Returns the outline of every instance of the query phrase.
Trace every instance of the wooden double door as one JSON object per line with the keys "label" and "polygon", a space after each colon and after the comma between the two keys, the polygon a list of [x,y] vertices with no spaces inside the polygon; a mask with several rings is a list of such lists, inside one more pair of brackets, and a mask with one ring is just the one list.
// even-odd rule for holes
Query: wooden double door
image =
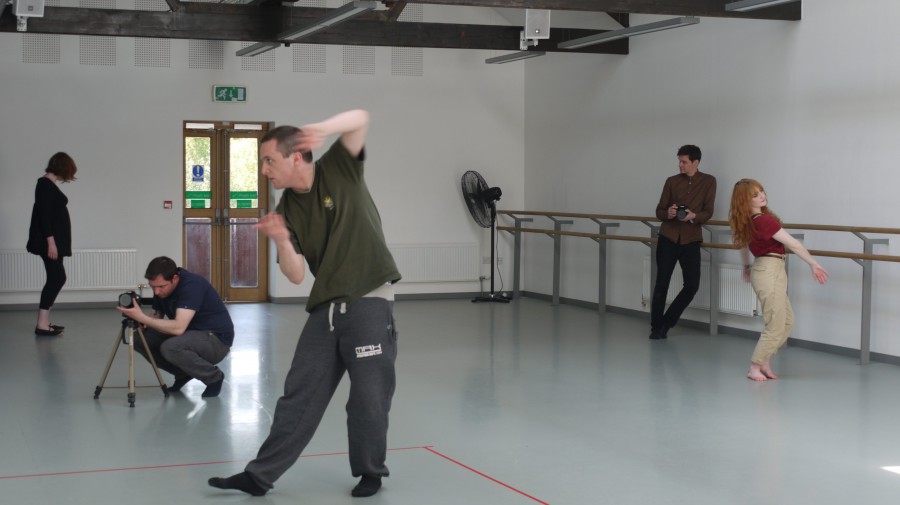
{"label": "wooden double door", "polygon": [[268,130],[268,123],[245,123],[185,121],[183,133],[184,143],[184,174],[183,265],[187,269],[208,279],[225,301],[266,301],[268,292],[268,240],[259,234],[255,227],[268,205],[268,182],[261,172],[258,151],[259,139]]}

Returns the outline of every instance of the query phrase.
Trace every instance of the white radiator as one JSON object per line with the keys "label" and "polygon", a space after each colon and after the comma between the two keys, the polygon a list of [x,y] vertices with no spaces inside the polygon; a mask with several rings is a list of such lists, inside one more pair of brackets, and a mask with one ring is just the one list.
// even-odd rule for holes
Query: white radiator
{"label": "white radiator", "polygon": [[[719,268],[719,312],[748,316],[754,316],[760,313],[758,300],[749,282],[744,282],[742,276],[742,267],[738,265],[721,264]],[[710,263],[703,261],[701,265],[701,275],[700,288],[689,307],[706,310],[710,309],[709,276]],[[642,298],[644,304],[649,306],[652,296],[650,257],[644,257]],[[671,303],[682,287],[683,281],[680,265],[676,265],[669,286],[666,303]]]}
{"label": "white radiator", "polygon": [[[142,280],[142,271],[138,271],[136,264],[136,249],[79,249],[73,251],[73,256],[64,258],[67,280],[63,290],[105,290],[133,288]],[[45,273],[43,264],[40,258],[23,250],[0,250],[0,292],[17,292],[40,291],[45,281]]]}
{"label": "white radiator", "polygon": [[477,281],[480,273],[479,248],[477,244],[431,244],[427,245],[415,244],[397,244],[388,246],[401,273],[403,282],[434,282]]}

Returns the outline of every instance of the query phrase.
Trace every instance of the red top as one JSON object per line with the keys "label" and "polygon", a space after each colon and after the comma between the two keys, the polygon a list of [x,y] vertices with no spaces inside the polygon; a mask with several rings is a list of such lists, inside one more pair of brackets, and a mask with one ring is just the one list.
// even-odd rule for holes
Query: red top
{"label": "red top", "polygon": [[784,245],[773,238],[773,237],[782,227],[779,221],[770,215],[764,214],[758,214],[753,219],[753,232],[748,246],[751,253],[756,257],[763,256],[769,253],[785,254],[785,249]]}

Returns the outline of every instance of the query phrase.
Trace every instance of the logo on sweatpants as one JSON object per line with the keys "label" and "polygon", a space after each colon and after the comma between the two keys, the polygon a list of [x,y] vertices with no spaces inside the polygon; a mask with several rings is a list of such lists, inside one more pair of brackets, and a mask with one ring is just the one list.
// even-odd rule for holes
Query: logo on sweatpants
{"label": "logo on sweatpants", "polygon": [[362,346],[355,348],[357,358],[361,358],[374,356],[382,354],[382,348],[380,342],[379,344]]}

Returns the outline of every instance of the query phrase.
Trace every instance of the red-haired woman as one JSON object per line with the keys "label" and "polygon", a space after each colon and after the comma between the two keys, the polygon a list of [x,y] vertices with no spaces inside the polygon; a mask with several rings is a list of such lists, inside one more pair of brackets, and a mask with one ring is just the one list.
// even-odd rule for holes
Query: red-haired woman
{"label": "red-haired woman", "polygon": [[56,183],[74,181],[77,170],[76,164],[68,154],[60,152],[51,157],[45,170],[45,175],[38,179],[35,191],[35,202],[33,208],[27,248],[28,252],[39,255],[43,261],[46,272],[46,281],[41,294],[35,334],[41,336],[53,336],[61,334],[64,328],[50,323],[49,311],[66,281],[66,274],[63,263],[63,258],[72,255],[71,224],[67,207],[68,199],[58,187]]}
{"label": "red-haired woman", "polygon": [[[745,266],[744,279],[749,280],[761,303],[765,326],[753,354],[747,377],[755,382],[778,378],[771,368],[771,359],[788,339],[793,323],[793,312],[787,294],[787,277],[785,269],[786,247],[810,266],[813,277],[822,285],[827,281],[828,272],[815,261],[805,247],[783,229],[779,217],[768,209],[765,190],[760,183],[752,179],[741,179],[734,187],[729,215],[729,222],[732,229],[734,244],[740,247]],[[755,258],[753,264],[748,263],[751,252]]]}

